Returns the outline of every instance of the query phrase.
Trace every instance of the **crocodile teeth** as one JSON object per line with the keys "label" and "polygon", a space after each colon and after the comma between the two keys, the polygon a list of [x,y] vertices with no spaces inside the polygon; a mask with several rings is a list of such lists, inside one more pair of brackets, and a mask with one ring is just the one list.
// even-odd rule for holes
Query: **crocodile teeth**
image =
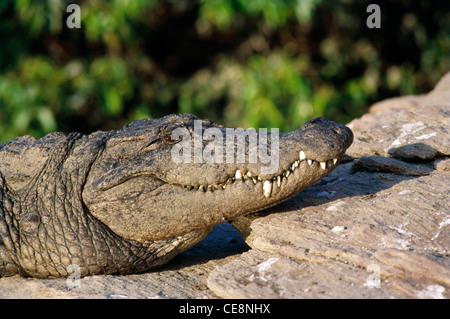
{"label": "crocodile teeth", "polygon": [[[244,174],[239,170],[235,170],[235,176],[228,178],[228,180],[222,183],[215,185],[204,185],[192,186],[188,185],[183,187],[189,190],[196,190],[204,192],[211,191],[213,192],[219,189],[226,189],[227,186],[232,184],[238,180],[244,180],[251,179],[256,186],[259,180],[263,182],[263,193],[266,198],[270,197],[272,193],[273,187],[273,183],[277,183],[278,188],[281,188],[283,177],[287,177],[291,174],[293,174],[296,168],[300,167],[300,162],[305,159],[307,163],[310,167],[313,164],[314,160],[306,159],[306,155],[303,151],[299,151],[299,160],[295,160],[286,170],[279,175],[274,177],[270,181],[268,180],[262,181],[260,177],[252,175],[250,171],[248,171]],[[338,158],[334,158],[327,161],[319,162],[319,164],[322,170],[326,170],[327,166],[331,166],[333,164],[337,164]]]}
{"label": "crocodile teeth", "polygon": [[305,153],[302,151],[301,152],[300,150],[299,155],[300,160],[304,160],[306,157]]}
{"label": "crocodile teeth", "polygon": [[264,195],[266,198],[270,197],[272,190],[272,182],[268,181],[264,181],[263,188]]}

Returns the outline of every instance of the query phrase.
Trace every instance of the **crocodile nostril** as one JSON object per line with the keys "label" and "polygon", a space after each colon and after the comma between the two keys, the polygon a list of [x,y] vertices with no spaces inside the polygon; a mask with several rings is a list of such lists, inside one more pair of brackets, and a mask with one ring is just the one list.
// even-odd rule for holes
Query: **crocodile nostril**
{"label": "crocodile nostril", "polygon": [[342,130],[338,127],[333,127],[332,130],[334,133],[338,134],[338,135],[342,133]]}

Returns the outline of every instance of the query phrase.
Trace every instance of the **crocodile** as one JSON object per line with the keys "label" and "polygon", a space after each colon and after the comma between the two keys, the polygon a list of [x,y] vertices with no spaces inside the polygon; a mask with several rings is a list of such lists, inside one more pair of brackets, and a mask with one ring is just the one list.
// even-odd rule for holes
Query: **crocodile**
{"label": "crocodile", "polygon": [[[80,276],[100,274],[131,274],[156,269],[201,240],[217,225],[241,215],[259,211],[284,201],[329,174],[339,163],[353,140],[353,133],[346,126],[321,118],[312,119],[293,132],[276,134],[276,130],[261,136],[256,147],[250,133],[257,130],[238,131],[247,134],[240,140],[238,134],[231,140],[231,129],[186,113],[159,118],[133,121],[121,130],[100,131],[89,134],[53,132],[39,139],[29,136],[22,136],[0,145],[0,276],[18,275],[39,278],[68,277],[72,272],[71,265],[78,265]],[[257,159],[250,156],[258,145],[265,145],[266,157],[260,156],[263,150],[258,148]],[[243,160],[237,160],[238,149],[242,150]],[[231,156],[222,161],[218,155],[225,157],[226,149]],[[200,155],[214,155],[212,160]],[[275,169],[267,169],[273,162]],[[266,159],[270,154],[272,163]]]}

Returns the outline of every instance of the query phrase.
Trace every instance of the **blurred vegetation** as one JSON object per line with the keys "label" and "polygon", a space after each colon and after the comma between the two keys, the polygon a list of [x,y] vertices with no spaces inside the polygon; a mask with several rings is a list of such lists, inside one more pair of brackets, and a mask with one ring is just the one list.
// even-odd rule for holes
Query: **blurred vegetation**
{"label": "blurred vegetation", "polygon": [[[370,104],[388,97],[428,92],[445,72],[450,71],[450,1],[403,0],[378,2],[381,8],[381,29],[366,28],[367,6],[374,1],[283,0],[110,0],[69,1],[57,0],[1,0],[0,8],[0,143],[20,135],[31,134],[38,137],[55,130],[88,133],[97,130],[118,129],[131,120],[147,117],[158,117],[172,113],[190,113],[233,127],[279,127],[281,131],[289,131],[310,118],[322,116],[344,123],[365,113]],[[68,3],[78,3],[81,8],[81,29],[69,29],[66,25]]]}

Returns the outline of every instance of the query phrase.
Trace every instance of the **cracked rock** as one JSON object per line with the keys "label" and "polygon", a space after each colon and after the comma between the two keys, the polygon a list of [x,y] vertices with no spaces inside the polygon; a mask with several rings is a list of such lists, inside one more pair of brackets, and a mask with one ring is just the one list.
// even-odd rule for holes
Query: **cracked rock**
{"label": "cracked rock", "polygon": [[[226,265],[216,268],[208,279],[208,285],[218,296],[232,298],[450,298],[450,292],[450,163],[450,72],[441,80],[433,91],[426,95],[395,98],[375,104],[366,115],[349,123],[355,137],[354,143],[347,151],[348,157],[328,176],[284,203],[260,213],[243,216],[232,222],[253,249]],[[277,258],[261,277],[257,265]]]}

